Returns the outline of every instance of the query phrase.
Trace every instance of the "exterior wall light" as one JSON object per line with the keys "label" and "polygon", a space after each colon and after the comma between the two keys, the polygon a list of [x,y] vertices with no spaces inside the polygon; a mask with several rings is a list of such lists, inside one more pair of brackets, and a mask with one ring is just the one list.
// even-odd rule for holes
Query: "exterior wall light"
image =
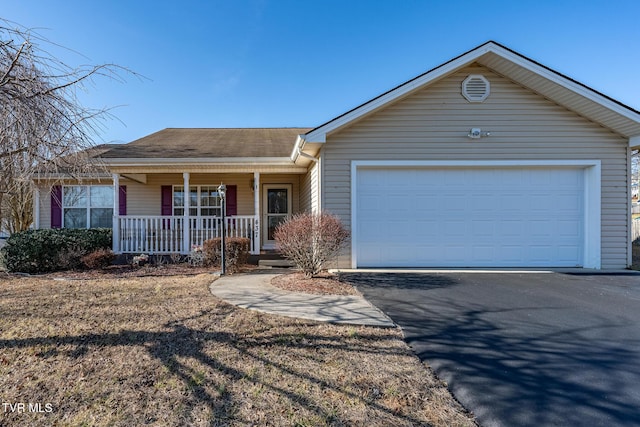
{"label": "exterior wall light", "polygon": [[467,135],[469,138],[474,139],[479,139],[483,137],[487,137],[491,135],[491,132],[484,132],[479,128],[472,128]]}

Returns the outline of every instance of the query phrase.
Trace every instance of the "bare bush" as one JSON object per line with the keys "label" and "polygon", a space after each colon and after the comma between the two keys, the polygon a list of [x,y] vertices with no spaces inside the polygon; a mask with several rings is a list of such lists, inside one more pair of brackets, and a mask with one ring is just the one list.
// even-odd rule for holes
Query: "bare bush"
{"label": "bare bush", "polygon": [[[225,269],[231,273],[239,271],[240,267],[248,262],[250,246],[250,241],[248,238],[234,237],[229,237],[225,239]],[[202,249],[204,265],[209,266],[213,265],[217,266],[221,266],[221,246],[222,248],[221,238],[212,238],[204,242]]]}
{"label": "bare bush", "polygon": [[304,274],[308,278],[315,276],[323,269],[327,262],[334,258],[339,252],[351,234],[346,230],[337,216],[324,212],[318,214],[308,213],[302,213],[295,215],[277,227],[274,236],[278,250],[287,258],[291,260]]}
{"label": "bare bush", "polygon": [[107,267],[112,264],[116,257],[112,250],[108,249],[99,249],[89,253],[81,258],[81,261],[84,266],[89,269],[102,269]]}

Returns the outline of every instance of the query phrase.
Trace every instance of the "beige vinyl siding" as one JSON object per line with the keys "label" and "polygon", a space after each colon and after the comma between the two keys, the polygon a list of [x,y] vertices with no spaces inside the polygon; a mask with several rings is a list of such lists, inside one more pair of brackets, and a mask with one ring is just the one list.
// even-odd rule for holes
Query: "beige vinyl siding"
{"label": "beige vinyl siding", "polygon": [[[183,174],[147,174],[147,185],[139,184],[128,190],[127,199],[127,215],[161,215],[161,186],[166,185],[183,185]],[[190,185],[217,185],[221,183],[237,186],[238,215],[254,215],[254,191],[252,190],[253,174],[201,174],[191,173],[189,180]],[[292,210],[297,213],[299,206],[299,175],[293,174],[260,174],[260,185],[269,183],[286,184],[292,184]]]}
{"label": "beige vinyl siding", "polygon": [[[350,169],[352,160],[538,160],[561,159],[599,159],[602,163],[602,227],[601,258],[602,268],[622,268],[627,266],[628,242],[628,158],[627,142],[624,138],[559,106],[495,73],[484,67],[473,65],[433,84],[329,136],[324,147],[323,179],[321,185],[324,208],[340,216],[341,220],[349,227],[351,219]],[[483,103],[468,103],[461,94],[461,82],[470,74],[483,74],[491,83],[491,94]],[[480,139],[468,139],[467,134],[473,126],[491,132],[491,136]],[[350,248],[346,248],[340,259],[341,267],[350,267]]]}
{"label": "beige vinyl siding", "polygon": [[319,193],[318,176],[319,167],[318,163],[314,162],[310,166],[307,174],[300,178],[300,183],[301,187],[300,192],[300,210],[308,212],[318,212],[319,208],[319,202],[318,197]]}
{"label": "beige vinyl siding", "polygon": [[[159,179],[154,175],[147,175],[147,184],[138,183],[133,181],[120,178],[120,183],[127,186],[127,215],[135,216],[142,215],[161,215],[161,193]],[[180,180],[175,183],[182,182],[182,176],[180,176]]]}
{"label": "beige vinyl siding", "polygon": [[39,228],[44,229],[51,229],[51,186],[39,186],[40,196],[38,201],[39,205]]}

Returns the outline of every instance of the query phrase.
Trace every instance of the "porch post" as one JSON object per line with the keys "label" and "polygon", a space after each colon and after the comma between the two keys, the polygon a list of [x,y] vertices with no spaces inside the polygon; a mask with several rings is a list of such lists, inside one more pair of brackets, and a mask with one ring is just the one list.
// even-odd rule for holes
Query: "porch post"
{"label": "porch post", "polygon": [[260,220],[260,172],[254,172],[254,247],[253,254],[260,254],[261,243]]}
{"label": "porch post", "polygon": [[36,229],[40,229],[40,188],[37,186],[34,187],[33,200],[33,214],[34,228]]}
{"label": "porch post", "polygon": [[190,208],[190,191],[189,186],[190,172],[183,172],[184,200],[183,227],[183,247],[182,249],[184,254],[188,254],[190,251],[190,222],[189,218]]}
{"label": "porch post", "polygon": [[120,249],[120,240],[119,233],[120,229],[119,224],[119,193],[120,195],[119,186],[119,174],[112,174],[113,180],[113,213],[112,236],[112,249],[114,253],[119,253]]}

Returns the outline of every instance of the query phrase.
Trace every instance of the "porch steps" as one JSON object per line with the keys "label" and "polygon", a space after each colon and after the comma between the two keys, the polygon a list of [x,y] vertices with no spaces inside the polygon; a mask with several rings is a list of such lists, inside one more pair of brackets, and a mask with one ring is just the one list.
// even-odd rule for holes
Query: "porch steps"
{"label": "porch steps", "polygon": [[254,263],[261,267],[274,268],[289,268],[295,265],[290,261],[281,256],[279,252],[271,250],[264,250],[258,255],[254,255],[249,258],[254,258]]}
{"label": "porch steps", "polygon": [[284,259],[260,259],[258,262],[258,266],[263,267],[268,267],[289,268],[294,266],[294,265],[290,260]]}

